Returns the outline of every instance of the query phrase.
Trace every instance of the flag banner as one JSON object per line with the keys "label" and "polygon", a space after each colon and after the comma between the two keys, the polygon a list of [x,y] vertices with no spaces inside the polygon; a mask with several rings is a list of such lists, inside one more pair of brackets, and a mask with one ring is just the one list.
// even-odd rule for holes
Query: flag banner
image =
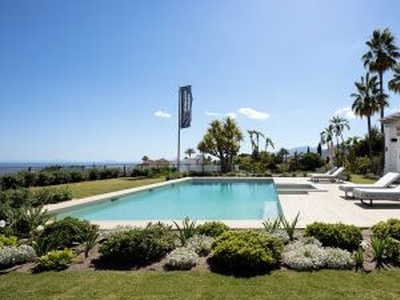
{"label": "flag banner", "polygon": [[180,87],[179,91],[180,111],[180,128],[187,128],[191,126],[192,114],[192,104],[193,100],[192,96],[191,87],[189,84],[188,86]]}

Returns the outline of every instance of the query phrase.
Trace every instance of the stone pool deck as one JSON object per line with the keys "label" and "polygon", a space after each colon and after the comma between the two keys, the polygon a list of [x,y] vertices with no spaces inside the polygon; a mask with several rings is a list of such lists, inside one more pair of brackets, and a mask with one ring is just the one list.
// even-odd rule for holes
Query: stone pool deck
{"label": "stone pool deck", "polygon": [[[380,221],[392,218],[400,218],[400,201],[375,201],[372,207],[362,204],[360,200],[344,198],[344,192],[339,190],[339,183],[332,183],[328,181],[320,181],[314,185],[327,191],[325,192],[313,192],[302,195],[279,195],[282,210],[284,214],[288,219],[292,219],[300,212],[298,227],[303,228],[308,224],[318,221],[322,222],[352,224],[361,227],[370,227]],[[295,183],[305,183],[310,182],[308,178],[274,178],[275,183],[284,183],[288,182]]]}
{"label": "stone pool deck", "polygon": [[[320,190],[302,194],[280,194],[279,197],[282,210],[288,220],[293,220],[299,212],[300,213],[297,228],[304,228],[306,225],[317,221],[322,222],[352,224],[364,228],[370,227],[380,221],[392,218],[400,218],[400,201],[376,201],[372,207],[364,205],[358,200],[344,198],[344,192],[339,190],[339,183],[332,183],[328,181],[321,181],[317,183],[312,183]],[[49,211],[56,210],[78,204],[83,205],[88,203],[125,195],[129,193],[172,183],[170,182],[163,182],[163,183],[101,195],[80,199],[52,205],[46,207]],[[146,220],[142,221],[91,221],[99,225],[101,229],[114,229],[120,226],[127,226],[144,227],[150,221]],[[262,220],[221,220],[232,228],[262,228]],[[276,177],[274,180],[276,184],[310,184],[309,178],[291,177],[286,178]],[[162,220],[162,222],[173,225],[173,221],[166,221]],[[203,223],[209,220],[198,220],[197,224]],[[191,178],[187,178],[174,181],[177,182],[188,180]]]}

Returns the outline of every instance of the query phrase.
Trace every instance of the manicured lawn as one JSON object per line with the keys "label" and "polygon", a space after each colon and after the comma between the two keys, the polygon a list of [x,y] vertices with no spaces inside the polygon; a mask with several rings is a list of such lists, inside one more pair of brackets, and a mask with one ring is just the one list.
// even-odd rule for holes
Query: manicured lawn
{"label": "manicured lawn", "polygon": [[125,178],[110,179],[106,180],[90,181],[76,183],[70,184],[66,184],[51,186],[56,188],[63,187],[68,187],[71,191],[73,195],[73,198],[82,198],[86,197],[125,189],[132,188],[155,183],[165,181],[165,177],[146,179],[139,179],[124,177]]}
{"label": "manicured lawn", "polygon": [[52,272],[33,275],[14,272],[0,277],[0,294],[2,300],[13,299],[36,300],[57,299],[168,299],[308,299],[336,299],[340,300],[375,299],[400,299],[400,271],[377,271],[367,274],[363,274],[352,271],[326,271],[306,272],[278,271],[268,275],[247,279],[220,275],[207,272],[173,272],[167,273],[143,271],[133,272],[100,271],[92,272],[64,272],[56,273]]}
{"label": "manicured lawn", "polygon": [[359,175],[353,174],[351,175],[351,179],[350,181],[354,183],[367,184],[376,182],[376,180],[364,177],[363,175]]}

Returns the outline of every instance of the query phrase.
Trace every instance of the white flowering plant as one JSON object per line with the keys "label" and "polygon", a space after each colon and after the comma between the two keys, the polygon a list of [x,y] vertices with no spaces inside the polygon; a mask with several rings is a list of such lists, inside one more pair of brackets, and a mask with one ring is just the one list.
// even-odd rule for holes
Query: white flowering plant
{"label": "white flowering plant", "polygon": [[185,247],[179,247],[174,250],[167,255],[166,260],[165,268],[169,270],[189,270],[194,266],[196,265],[199,256],[193,251],[195,250]]}
{"label": "white flowering plant", "polygon": [[36,259],[36,254],[34,250],[31,246],[27,245],[22,245],[18,246],[8,246],[1,249],[0,250],[0,269],[2,269],[25,263]]}
{"label": "white flowering plant", "polygon": [[210,253],[212,248],[212,244],[214,240],[213,238],[205,235],[194,235],[194,236],[188,239],[185,247],[191,249],[200,256],[206,256]]}

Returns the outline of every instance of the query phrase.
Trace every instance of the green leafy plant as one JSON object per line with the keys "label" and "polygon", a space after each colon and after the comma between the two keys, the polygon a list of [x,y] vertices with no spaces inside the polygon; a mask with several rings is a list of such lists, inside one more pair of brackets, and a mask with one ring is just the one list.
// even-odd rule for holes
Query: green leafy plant
{"label": "green leafy plant", "polygon": [[170,227],[165,226],[162,224],[149,224],[146,228],[140,229],[139,228],[113,233],[100,247],[100,260],[107,265],[119,268],[128,268],[146,265],[162,258],[175,247],[175,234],[172,232]]}
{"label": "green leafy plant", "polygon": [[291,223],[283,216],[281,219],[281,222],[283,226],[283,228],[286,232],[289,237],[289,238],[291,242],[294,238],[294,235],[295,231],[299,218],[300,213],[298,212],[296,216]]}
{"label": "green leafy plant", "polygon": [[341,248],[346,250],[351,251],[357,250],[362,240],[362,236],[361,229],[356,227],[352,225],[323,223],[316,222],[309,225],[305,228],[305,236],[315,237],[317,239],[321,242],[323,246],[328,247],[334,247]]}
{"label": "green leafy plant", "polygon": [[0,234],[0,248],[4,247],[5,246],[15,246],[17,244],[18,240],[19,239],[15,236],[7,236]]}
{"label": "green leafy plant", "polygon": [[37,227],[45,225],[52,217],[44,210],[42,205],[35,207],[28,205],[23,205],[22,207],[16,208],[9,208],[7,215],[10,229],[13,234],[19,237],[28,238],[32,240],[36,232]]}
{"label": "green leafy plant", "polygon": [[262,224],[267,233],[273,233],[277,231],[277,230],[281,228],[282,220],[283,216],[281,215],[280,214],[277,218],[271,219],[266,219],[266,220],[262,222]]}
{"label": "green leafy plant", "polygon": [[194,236],[196,232],[196,225],[195,221],[191,221],[187,216],[182,222],[182,226],[180,226],[177,222],[173,221],[175,225],[177,230],[176,235],[179,240],[181,244],[181,246],[185,246],[186,243],[188,239]]}
{"label": "green leafy plant", "polygon": [[38,258],[36,268],[35,266],[35,271],[38,272],[46,271],[51,270],[56,270],[58,271],[66,269],[72,261],[74,257],[74,253],[71,249],[65,248],[67,249],[59,250],[54,250],[49,252],[45,255]]}
{"label": "green leafy plant", "polygon": [[212,270],[224,273],[230,273],[240,275],[266,273],[278,266],[280,260],[283,247],[282,243],[278,238],[252,230],[244,231],[228,231],[218,237],[213,244],[213,250],[209,260]]}
{"label": "green leafy plant", "polygon": [[362,248],[357,249],[359,250],[353,252],[353,257],[356,271],[364,271],[364,265],[363,267],[364,257],[364,252]]}
{"label": "green leafy plant", "polygon": [[226,224],[217,221],[213,221],[211,222],[206,222],[203,224],[197,226],[196,229],[198,234],[202,235],[206,235],[212,237],[217,237],[230,229],[229,228]]}
{"label": "green leafy plant", "polygon": [[379,269],[383,268],[383,264],[385,257],[386,248],[387,246],[386,239],[382,239],[378,237],[372,237],[371,240],[371,247],[373,255],[373,259],[376,263],[376,268]]}
{"label": "green leafy plant", "polygon": [[85,258],[89,257],[89,253],[94,247],[97,243],[99,238],[99,227],[96,225],[91,225],[84,228],[82,233],[81,234],[82,241],[82,245],[84,249]]}

